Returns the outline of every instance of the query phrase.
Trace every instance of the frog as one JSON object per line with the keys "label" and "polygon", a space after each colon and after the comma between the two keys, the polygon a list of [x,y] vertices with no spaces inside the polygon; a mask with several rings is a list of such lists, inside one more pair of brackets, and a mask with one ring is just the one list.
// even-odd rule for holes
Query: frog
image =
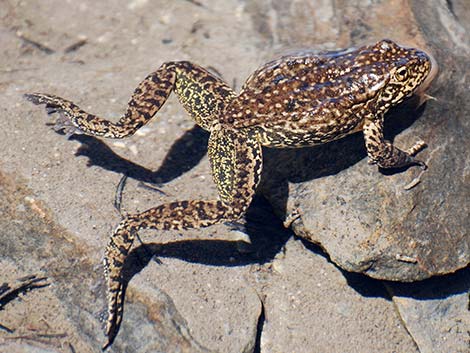
{"label": "frog", "polygon": [[29,93],[24,96],[34,104],[44,104],[49,114],[58,113],[54,129],[63,131],[66,135],[83,134],[106,138],[119,139],[130,136],[152,120],[172,92],[197,125],[209,132],[208,153],[214,183],[218,192],[218,198],[211,200],[186,200],[169,202],[136,214],[125,215],[110,237],[104,256],[104,270],[107,287],[107,312],[105,349],[111,345],[116,337],[123,318],[125,283],[123,276],[123,267],[135,238],[141,229],[153,229],[159,231],[206,227],[223,222],[236,222],[243,217],[253,198],[260,181],[263,165],[263,148],[301,148],[327,143],[362,130],[369,162],[383,168],[428,167],[415,156],[426,146],[422,140],[407,149],[400,149],[384,138],[384,114],[414,94],[425,100],[430,97],[425,92],[437,73],[437,65],[433,56],[420,49],[402,46],[391,40],[385,39],[370,45],[333,51],[318,52],[306,51],[283,56],[262,66],[251,75],[237,93],[217,75],[190,61],[172,61],[164,63],[141,82],[133,93],[123,116],[115,122],[86,112],[71,101],[52,94]]}

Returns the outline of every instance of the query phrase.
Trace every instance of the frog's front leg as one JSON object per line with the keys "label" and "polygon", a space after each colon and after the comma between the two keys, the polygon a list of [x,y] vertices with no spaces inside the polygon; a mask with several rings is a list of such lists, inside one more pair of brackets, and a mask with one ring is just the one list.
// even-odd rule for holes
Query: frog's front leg
{"label": "frog's front leg", "polygon": [[26,98],[36,104],[45,104],[49,113],[57,112],[61,114],[56,123],[55,130],[63,130],[67,135],[78,134],[83,134],[113,138],[122,138],[132,135],[155,115],[165,102],[172,91],[175,91],[179,99],[197,123],[207,129],[227,102],[234,98],[235,93],[221,80],[202,68],[189,62],[166,62],[156,71],[148,75],[136,88],[129,102],[125,114],[115,124],[111,121],[86,112],[72,102],[63,98],[49,94],[38,93],[26,94]]}
{"label": "frog's front leg", "polygon": [[108,318],[106,330],[108,341],[104,348],[110,345],[118,332],[123,312],[124,280],[122,270],[136,233],[141,229],[174,230],[203,227],[226,221],[236,221],[243,215],[250,204],[256,188],[259,182],[262,166],[261,146],[256,139],[234,129],[217,126],[211,132],[208,151],[211,164],[213,177],[219,192],[220,200],[202,201],[179,201],[161,205],[139,214],[129,215],[119,224],[111,238],[106,250],[104,263],[108,289]]}
{"label": "frog's front leg", "polygon": [[382,168],[398,168],[413,165],[419,165],[424,169],[428,168],[425,163],[415,158],[414,155],[426,147],[425,143],[421,141],[418,142],[406,151],[404,151],[396,147],[390,142],[384,139],[383,132],[383,118],[378,118],[374,119],[366,119],[363,128],[363,130],[367,152],[369,159],[369,163],[377,165]]}

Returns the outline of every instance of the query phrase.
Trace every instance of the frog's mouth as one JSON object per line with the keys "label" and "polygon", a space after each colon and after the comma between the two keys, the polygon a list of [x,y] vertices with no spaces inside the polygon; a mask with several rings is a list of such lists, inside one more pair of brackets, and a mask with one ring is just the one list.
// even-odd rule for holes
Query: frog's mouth
{"label": "frog's mouth", "polygon": [[424,52],[429,59],[430,63],[430,70],[428,74],[425,79],[416,90],[414,94],[415,95],[419,97],[419,100],[418,107],[420,106],[428,100],[433,99],[431,100],[435,100],[437,99],[427,94],[426,95],[426,91],[429,87],[431,83],[437,75],[438,71],[438,66],[437,62],[434,57],[430,54],[426,52]]}

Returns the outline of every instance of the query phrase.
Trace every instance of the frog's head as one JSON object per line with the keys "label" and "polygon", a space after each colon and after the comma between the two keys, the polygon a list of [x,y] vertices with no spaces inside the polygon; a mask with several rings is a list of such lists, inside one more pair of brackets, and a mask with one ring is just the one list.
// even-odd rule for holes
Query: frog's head
{"label": "frog's head", "polygon": [[403,47],[390,40],[382,40],[376,44],[376,48],[381,54],[383,61],[387,63],[388,81],[381,93],[381,101],[388,106],[394,106],[413,94],[418,94],[422,98],[426,89],[427,89],[437,73],[438,69],[437,63],[432,56],[421,50],[414,48]]}

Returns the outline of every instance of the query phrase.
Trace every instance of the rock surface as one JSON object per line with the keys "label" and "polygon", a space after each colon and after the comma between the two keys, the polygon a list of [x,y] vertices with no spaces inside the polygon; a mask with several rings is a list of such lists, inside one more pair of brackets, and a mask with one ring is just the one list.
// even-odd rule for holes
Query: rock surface
{"label": "rock surface", "polygon": [[469,306],[470,268],[444,278],[437,277],[424,281],[419,284],[410,284],[390,283],[388,287],[394,301],[408,330],[419,348],[420,353],[448,352],[465,353],[470,351],[470,317]]}
{"label": "rock surface", "polygon": [[[439,2],[377,1],[318,1],[250,0],[242,1],[182,0],[174,1],[118,0],[106,3],[87,0],[69,3],[53,0],[38,2],[7,1],[0,6],[0,41],[3,53],[0,62],[0,172],[0,267],[0,284],[35,272],[49,277],[51,285],[25,293],[0,309],[0,324],[14,331],[10,333],[0,328],[0,352],[97,352],[104,341],[101,317],[106,308],[101,259],[109,234],[121,218],[113,208],[115,189],[123,173],[130,177],[124,193],[123,211],[137,212],[162,203],[183,198],[214,198],[216,194],[205,153],[208,135],[194,126],[173,96],[155,120],[136,135],[123,141],[106,141],[80,136],[68,140],[51,130],[44,112],[22,100],[22,93],[36,91],[55,93],[71,99],[90,111],[111,118],[119,116],[137,82],[164,61],[188,59],[220,72],[236,89],[258,65],[287,50],[307,48],[332,49],[389,37],[433,50],[445,66],[431,92],[441,100],[429,103],[414,124],[415,112],[404,118],[397,112],[397,125],[390,124],[400,146],[410,144],[419,133],[431,146],[424,154],[432,169],[452,163],[447,179],[433,179],[433,183],[446,183],[442,213],[464,198],[463,194],[450,198],[451,189],[459,190],[462,179],[451,178],[450,172],[461,177],[465,154],[457,155],[464,147],[459,134],[446,146],[439,145],[447,131],[466,127],[468,71],[463,70],[465,55],[453,61],[466,46],[458,24],[469,25],[466,1]],[[381,352],[417,352],[429,346],[429,334],[443,339],[442,352],[458,351],[468,343],[468,312],[459,311],[468,304],[468,270],[437,280],[431,289],[420,283],[385,291],[382,282],[338,269],[319,248],[291,237],[266,203],[258,199],[250,210],[245,227],[252,244],[246,244],[247,236],[224,225],[178,233],[141,232],[145,246],[137,241],[129,263],[133,273],[128,287],[123,325],[110,352],[199,351],[236,352],[320,351],[337,352],[368,352],[379,346]],[[298,178],[277,186],[276,196],[303,185],[303,192],[290,193],[288,206],[292,208],[293,196],[321,194],[315,185],[326,176],[334,185],[347,184],[330,201],[325,217],[357,192],[349,180],[340,175],[352,170],[361,173],[373,196],[395,185],[393,198],[384,192],[379,196],[390,202],[380,206],[390,211],[390,220],[396,206],[393,202],[410,202],[427,194],[432,170],[421,176],[422,182],[407,193],[401,188],[416,176],[416,169],[385,177],[365,163],[361,136],[314,151],[299,151],[295,158],[319,157],[324,163],[298,173],[313,173],[312,183],[302,184]],[[355,256],[354,237],[344,237],[344,247]],[[286,206],[270,198],[278,214],[284,218]],[[424,299],[432,298],[432,305],[459,309],[435,312]],[[448,279],[456,284],[453,290],[445,291]],[[366,204],[360,208],[361,216],[370,211]],[[422,294],[442,290],[438,297]],[[154,190],[142,187],[141,183],[152,183]],[[301,236],[300,222],[293,228]],[[443,187],[432,183],[434,193]],[[349,156],[339,157],[344,147]],[[331,249],[331,259],[339,262]],[[334,165],[331,155],[341,162]],[[403,260],[414,254],[404,253]]]}
{"label": "rock surface", "polygon": [[[5,174],[0,174],[0,203],[3,207],[0,217],[0,242],[0,265],[2,269],[2,282],[12,282],[16,279],[36,273],[48,278],[49,286],[32,289],[20,298],[5,304],[0,319],[1,325],[14,331],[8,336],[0,338],[0,350],[6,352],[94,352],[104,341],[101,318],[105,295],[101,271],[96,271],[87,257],[84,245],[76,244],[65,231],[53,224],[46,208],[29,191]],[[129,320],[123,323],[123,340],[116,343],[112,350],[141,352],[172,351],[175,346],[182,352],[211,352],[193,339],[185,321],[176,311],[174,304],[168,296],[151,285],[142,287],[139,296],[129,291],[126,313]],[[152,293],[146,298],[143,293]],[[154,327],[162,327],[157,332]]]}
{"label": "rock surface", "polygon": [[[298,210],[302,216],[291,225],[294,232],[301,237],[320,245],[335,263],[346,270],[363,273],[375,278],[390,280],[412,281],[452,272],[464,267],[470,262],[470,207],[470,176],[469,172],[470,160],[467,152],[470,148],[470,121],[468,117],[470,102],[468,95],[470,64],[470,36],[462,36],[465,30],[457,16],[439,0],[433,7],[427,2],[403,2],[393,1],[367,5],[361,10],[376,14],[379,10],[394,15],[395,30],[386,29],[379,37],[390,36],[398,41],[424,48],[433,53],[440,67],[440,73],[429,91],[438,101],[429,101],[423,109],[415,111],[411,103],[398,108],[386,116],[389,138],[394,139],[397,146],[409,147],[418,139],[423,139],[430,147],[419,155],[430,167],[425,173],[415,167],[396,172],[380,171],[368,165],[362,135],[357,134],[336,142],[300,151],[294,150],[268,151],[266,161],[266,175],[263,190],[279,216],[287,218]],[[350,37],[353,45],[376,37],[377,17],[366,16],[360,20],[366,28],[373,28],[358,38]],[[407,185],[416,181],[420,182],[410,190]],[[461,16],[468,16],[467,9],[462,9]]]}
{"label": "rock surface", "polygon": [[[399,317],[390,304],[388,296],[380,282],[363,281],[362,276],[343,273],[336,268],[325,262],[322,256],[313,257],[304,251],[304,244],[291,238],[286,245],[286,251],[277,255],[271,265],[273,274],[266,279],[261,272],[256,278],[264,284],[263,290],[264,304],[267,309],[266,319],[262,328],[260,351],[267,352],[418,352],[414,341],[402,333],[403,326],[399,321]],[[309,278],[299,277],[298,274],[311,270]]]}

